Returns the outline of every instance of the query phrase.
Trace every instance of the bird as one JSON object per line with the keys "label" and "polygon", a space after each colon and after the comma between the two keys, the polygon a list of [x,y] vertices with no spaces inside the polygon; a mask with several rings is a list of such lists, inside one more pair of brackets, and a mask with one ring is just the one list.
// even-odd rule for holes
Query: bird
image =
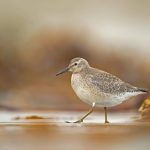
{"label": "bird", "polygon": [[[95,107],[100,107],[104,108],[105,120],[104,124],[105,123],[109,123],[107,116],[107,109],[114,106],[118,105],[132,97],[140,94],[144,94],[149,92],[149,90],[145,88],[139,88],[125,82],[116,76],[105,71],[94,68],[89,65],[88,61],[82,58],[78,57],[72,59],[67,67],[56,74],[56,76],[60,75],[68,71],[72,73],[71,80],[71,85],[74,91],[79,98],[79,99],[88,104],[91,106],[90,110],[81,118],[78,120],[73,122],[72,123],[78,123],[82,123],[84,119],[92,113]],[[71,123],[71,122],[67,121],[69,123]]]}

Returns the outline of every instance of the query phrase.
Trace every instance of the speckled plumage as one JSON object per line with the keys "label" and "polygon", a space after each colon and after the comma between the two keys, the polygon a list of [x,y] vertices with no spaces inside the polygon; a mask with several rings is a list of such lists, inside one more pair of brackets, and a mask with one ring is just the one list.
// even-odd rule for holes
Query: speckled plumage
{"label": "speckled plumage", "polygon": [[[71,83],[72,87],[79,98],[85,102],[91,105],[95,102],[97,107],[109,107],[117,105],[121,103],[126,100],[132,96],[136,96],[136,95],[144,93],[145,91],[144,92],[140,90],[142,88],[138,88],[131,85],[122,81],[122,80],[115,76],[109,73],[93,68],[88,65],[86,67],[78,72],[73,72],[72,74]],[[72,60],[72,63],[78,61],[78,58],[74,58],[76,59]]]}

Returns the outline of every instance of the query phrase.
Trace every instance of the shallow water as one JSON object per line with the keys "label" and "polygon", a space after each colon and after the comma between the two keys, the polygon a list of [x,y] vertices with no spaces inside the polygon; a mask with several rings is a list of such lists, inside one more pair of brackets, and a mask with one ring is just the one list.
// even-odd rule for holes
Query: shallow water
{"label": "shallow water", "polygon": [[[103,149],[114,150],[130,149],[134,150],[143,149],[149,149],[150,143],[149,144],[150,134],[150,122],[137,120],[138,116],[135,112],[125,113],[109,113],[109,119],[111,123],[107,125],[103,124],[104,120],[104,117],[102,113],[94,113],[86,119],[84,123],[81,124],[65,123],[66,120],[73,121],[77,119],[85,113],[85,112],[38,112],[4,112],[0,112],[0,149],[3,150],[57,150],[92,150],[90,149],[96,150]],[[42,117],[45,119],[31,119],[30,117],[26,120],[26,116],[34,116],[32,115]]]}

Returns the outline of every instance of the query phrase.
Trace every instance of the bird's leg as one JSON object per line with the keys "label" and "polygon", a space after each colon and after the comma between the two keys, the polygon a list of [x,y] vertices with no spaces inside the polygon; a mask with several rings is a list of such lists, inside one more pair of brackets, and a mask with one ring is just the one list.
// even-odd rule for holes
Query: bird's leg
{"label": "bird's leg", "polygon": [[79,123],[83,122],[84,119],[93,112],[93,106],[88,112],[87,114],[86,114],[80,119],[74,122],[75,123]]}
{"label": "bird's leg", "polygon": [[105,115],[105,123],[109,123],[109,121],[107,119],[107,107],[104,107]]}
{"label": "bird's leg", "polygon": [[87,114],[86,114],[80,119],[74,122],[71,122],[67,121],[67,123],[79,123],[83,122],[84,119],[93,112],[95,105],[95,103],[93,103],[92,108],[89,110]]}

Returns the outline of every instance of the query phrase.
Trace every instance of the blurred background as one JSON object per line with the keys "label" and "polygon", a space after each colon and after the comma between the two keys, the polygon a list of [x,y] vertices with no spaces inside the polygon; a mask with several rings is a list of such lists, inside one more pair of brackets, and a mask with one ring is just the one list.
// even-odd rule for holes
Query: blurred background
{"label": "blurred background", "polygon": [[[0,0],[0,85],[0,109],[13,110],[35,110],[87,110],[89,106],[80,101],[72,90],[70,83],[70,78],[71,74],[64,74],[63,76],[57,77],[55,75],[58,71],[67,66],[70,60],[75,57],[82,57],[88,60],[91,65],[100,69],[107,71],[136,86],[148,88],[150,89],[150,82],[149,78],[150,74],[150,11],[150,2],[146,0],[109,0],[105,1],[101,0],[78,0],[74,1],[70,0],[46,0],[42,1],[38,0]],[[119,106],[112,108],[112,110],[129,110],[136,109],[142,102],[145,97],[143,96],[139,96],[132,99]]]}

